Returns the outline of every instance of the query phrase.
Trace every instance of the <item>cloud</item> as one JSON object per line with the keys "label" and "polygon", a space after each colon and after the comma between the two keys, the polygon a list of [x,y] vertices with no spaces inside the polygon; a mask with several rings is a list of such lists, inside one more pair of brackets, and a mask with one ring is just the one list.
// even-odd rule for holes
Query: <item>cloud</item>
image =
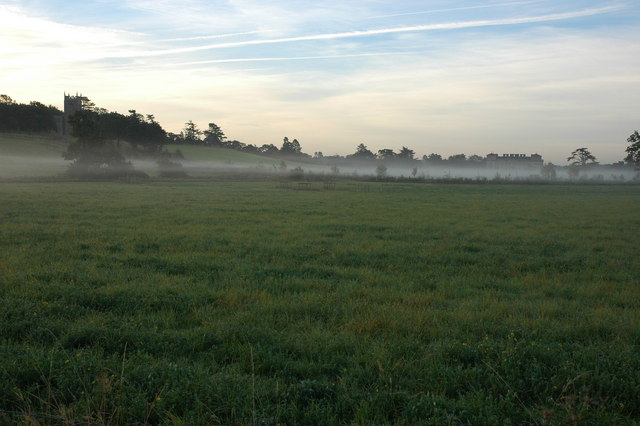
{"label": "cloud", "polygon": [[167,55],[215,49],[260,45],[336,39],[374,36],[378,35],[413,32],[441,30],[449,30],[510,25],[515,25],[548,22],[578,18],[608,13],[620,9],[622,6],[608,6],[599,8],[593,8],[570,12],[518,18],[453,22],[399,27],[364,30],[299,36],[270,39],[260,39],[204,45],[170,49],[164,49],[152,51],[124,52],[112,57],[138,57]]}

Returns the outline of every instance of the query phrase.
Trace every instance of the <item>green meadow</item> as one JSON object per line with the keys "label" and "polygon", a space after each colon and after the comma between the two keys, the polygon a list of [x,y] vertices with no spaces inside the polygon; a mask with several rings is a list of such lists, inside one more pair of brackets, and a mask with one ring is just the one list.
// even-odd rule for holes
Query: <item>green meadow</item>
{"label": "green meadow", "polygon": [[71,421],[104,424],[504,424],[628,424],[640,422],[640,186],[360,184],[340,181],[332,191],[315,182],[308,191],[271,182],[149,182],[138,184],[100,182],[0,183],[0,424],[64,424]]}

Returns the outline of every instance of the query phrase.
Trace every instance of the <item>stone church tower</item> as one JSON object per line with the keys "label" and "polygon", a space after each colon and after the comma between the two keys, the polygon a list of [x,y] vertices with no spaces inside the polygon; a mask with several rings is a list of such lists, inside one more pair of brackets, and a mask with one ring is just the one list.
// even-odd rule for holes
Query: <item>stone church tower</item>
{"label": "stone church tower", "polygon": [[78,94],[77,92],[75,96],[68,94],[64,93],[64,112],[62,130],[62,135],[71,135],[72,131],[72,127],[69,122],[69,117],[79,111],[83,110],[84,105],[90,102],[88,98]]}

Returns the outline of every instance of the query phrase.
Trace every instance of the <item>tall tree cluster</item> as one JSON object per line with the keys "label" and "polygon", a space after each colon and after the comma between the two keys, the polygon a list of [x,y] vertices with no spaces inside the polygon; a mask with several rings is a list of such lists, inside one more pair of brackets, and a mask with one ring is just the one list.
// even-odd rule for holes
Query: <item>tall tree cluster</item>
{"label": "tall tree cluster", "polygon": [[39,102],[33,101],[28,104],[17,103],[9,96],[4,94],[0,96],[0,132],[20,132],[24,131],[31,132],[45,132],[56,131],[57,129],[54,117],[63,114],[60,110],[52,106],[47,106]]}

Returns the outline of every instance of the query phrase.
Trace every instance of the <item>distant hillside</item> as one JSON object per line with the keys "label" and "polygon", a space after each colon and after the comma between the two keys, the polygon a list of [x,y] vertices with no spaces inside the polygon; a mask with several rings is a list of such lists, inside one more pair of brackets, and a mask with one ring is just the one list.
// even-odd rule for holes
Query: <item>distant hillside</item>
{"label": "distant hillside", "polygon": [[[65,172],[69,164],[62,155],[73,138],[49,133],[38,134],[18,133],[0,133],[0,178],[25,177],[36,177],[59,176]],[[173,154],[177,149],[184,155],[184,160],[175,160],[182,163],[187,174],[191,176],[204,176],[229,169],[261,169],[265,171],[272,171],[279,170],[281,159],[273,158],[228,149],[189,145],[166,145],[167,150]],[[135,153],[128,145],[124,150],[125,155],[133,162],[135,167],[153,176],[157,175],[158,169],[154,160],[136,158]],[[306,170],[321,170],[323,167],[302,163],[285,161],[288,169],[294,168],[299,166]]]}
{"label": "distant hillside", "polygon": [[32,134],[20,133],[0,133],[0,178],[15,177],[29,177],[54,176],[62,174],[66,170],[68,162],[63,159],[62,155],[71,139],[51,133]]}
{"label": "distant hillside", "polygon": [[223,148],[199,146],[195,145],[166,145],[166,149],[173,154],[178,149],[183,155],[185,160],[190,161],[202,161],[219,162],[228,164],[251,165],[256,165],[261,163],[266,164],[272,163],[276,164],[280,163],[280,159],[272,158]]}
{"label": "distant hillside", "polygon": [[[176,150],[180,150],[184,157],[183,164],[187,170],[197,171],[199,174],[206,173],[208,167],[214,168],[211,171],[229,168],[233,169],[242,168],[260,169],[264,171],[279,171],[282,160],[281,158],[264,156],[223,148],[192,145],[165,145],[166,149],[173,154]],[[284,161],[288,171],[299,166],[306,171],[312,171],[317,172],[328,171],[328,167],[302,162],[291,161],[286,159]]]}

